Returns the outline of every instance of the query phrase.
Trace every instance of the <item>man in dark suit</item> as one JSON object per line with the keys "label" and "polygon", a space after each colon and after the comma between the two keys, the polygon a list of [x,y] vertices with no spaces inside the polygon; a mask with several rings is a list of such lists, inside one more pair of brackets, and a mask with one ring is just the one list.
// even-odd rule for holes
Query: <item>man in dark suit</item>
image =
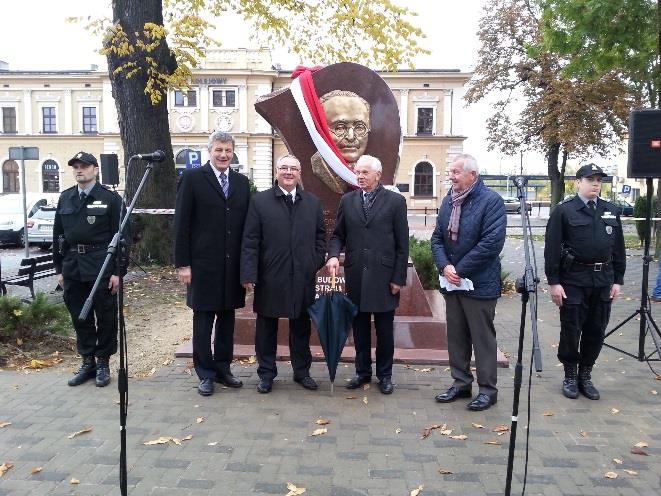
{"label": "man in dark suit", "polygon": [[340,251],[345,247],[345,258],[344,265],[348,297],[360,308],[353,322],[353,335],[356,352],[355,364],[357,373],[348,383],[347,388],[355,389],[371,381],[372,370],[371,347],[371,319],[374,315],[377,342],[376,347],[376,373],[382,394],[390,394],[394,391],[391,378],[394,353],[393,323],[395,310],[399,303],[399,291],[406,283],[408,256],[408,227],[406,202],[402,195],[385,189],[380,183],[382,166],[377,158],[364,154],[357,162],[355,171],[360,189],[346,194],[341,198],[337,214],[336,226],[329,244],[327,267],[331,272],[338,270]]}
{"label": "man in dark suit", "polygon": [[255,290],[253,310],[257,313],[255,345],[260,382],[257,387],[258,393],[269,393],[277,373],[276,358],[278,319],[284,317],[289,319],[289,344],[294,380],[307,389],[316,390],[318,384],[310,377],[311,355],[310,346],[311,324],[307,309],[314,302],[316,273],[324,265],[325,253],[325,232],[321,203],[315,195],[302,190],[300,184],[301,166],[297,158],[291,155],[280,157],[276,164],[277,184],[268,190],[256,194],[250,206],[244,230],[241,258],[241,280],[245,289]]}
{"label": "man in dark suit", "polygon": [[[214,393],[214,380],[230,387],[241,388],[242,382],[231,374],[230,365],[233,355],[233,339],[236,308],[242,308],[245,304],[245,291],[239,282],[239,265],[242,231],[250,199],[249,181],[246,177],[231,170],[229,166],[234,154],[234,139],[229,133],[215,132],[210,136],[208,146],[210,160],[202,167],[184,171],[178,187],[175,214],[175,259],[179,280],[187,285],[187,304],[193,311],[193,363],[200,381],[198,388],[199,394],[207,396]],[[211,348],[211,334],[215,319],[215,338],[213,355]]]}

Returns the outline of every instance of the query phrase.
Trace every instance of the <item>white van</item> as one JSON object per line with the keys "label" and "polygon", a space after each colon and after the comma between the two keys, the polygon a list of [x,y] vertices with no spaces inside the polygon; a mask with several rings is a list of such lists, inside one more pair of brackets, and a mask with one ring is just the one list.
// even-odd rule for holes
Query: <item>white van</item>
{"label": "white van", "polygon": [[[0,244],[23,244],[23,195],[19,193],[13,193],[0,196]],[[29,219],[42,205],[52,204],[56,205],[59,198],[59,193],[28,193],[26,198],[27,202],[27,214]]]}

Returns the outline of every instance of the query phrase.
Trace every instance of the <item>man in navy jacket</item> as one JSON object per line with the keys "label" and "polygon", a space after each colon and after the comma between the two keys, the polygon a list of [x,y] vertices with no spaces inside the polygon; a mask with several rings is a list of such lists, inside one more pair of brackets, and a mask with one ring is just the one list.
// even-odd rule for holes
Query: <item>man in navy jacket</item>
{"label": "man in navy jacket", "polygon": [[496,303],[501,291],[501,268],[499,255],[504,245],[506,229],[506,213],[502,197],[485,186],[480,178],[476,159],[470,155],[462,154],[455,158],[449,169],[452,187],[442,202],[431,243],[434,260],[441,276],[441,288],[446,304],[449,363],[454,383],[446,392],[436,396],[436,402],[449,403],[460,397],[471,397],[473,377],[470,369],[471,351],[474,350],[479,390],[478,394],[468,405],[468,409],[475,411],[485,410],[497,402],[496,338],[494,320]]}

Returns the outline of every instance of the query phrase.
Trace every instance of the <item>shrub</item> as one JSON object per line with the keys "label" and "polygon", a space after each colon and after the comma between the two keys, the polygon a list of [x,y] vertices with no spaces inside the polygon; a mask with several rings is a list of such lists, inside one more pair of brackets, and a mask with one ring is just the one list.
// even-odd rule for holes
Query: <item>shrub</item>
{"label": "shrub", "polygon": [[[634,206],[634,217],[646,217],[647,213],[647,195],[636,198],[637,199]],[[647,229],[647,221],[635,221],[637,233],[642,246]],[[659,212],[657,206],[656,196],[652,196],[652,217],[659,217]]]}
{"label": "shrub", "polygon": [[422,285],[423,289],[439,289],[438,271],[433,260],[431,249],[431,242],[428,240],[419,240],[413,236],[409,237],[409,255],[412,260],[417,273]]}
{"label": "shrub", "polygon": [[30,304],[23,303],[18,297],[0,296],[0,342],[14,341],[16,339],[38,339],[46,333],[64,335],[69,334],[72,328],[70,316],[64,304],[49,303],[45,294],[39,293]]}

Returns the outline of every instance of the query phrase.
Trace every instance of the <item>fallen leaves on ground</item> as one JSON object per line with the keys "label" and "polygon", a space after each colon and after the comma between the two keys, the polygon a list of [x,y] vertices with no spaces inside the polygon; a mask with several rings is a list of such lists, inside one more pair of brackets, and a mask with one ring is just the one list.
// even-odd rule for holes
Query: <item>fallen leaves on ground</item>
{"label": "fallen leaves on ground", "polygon": [[7,471],[13,467],[13,463],[9,462],[5,462],[0,465],[0,477],[2,477]]}
{"label": "fallen leaves on ground", "polygon": [[612,461],[616,464],[623,464],[623,460],[616,458],[615,457]]}
{"label": "fallen leaves on ground", "polygon": [[620,412],[620,410],[615,408],[612,408],[610,412],[614,415]]}
{"label": "fallen leaves on ground", "polygon": [[39,369],[48,368],[60,363],[64,360],[58,357],[55,357],[50,359],[34,359],[30,360],[30,363],[24,368],[33,369]]}
{"label": "fallen leaves on ground", "polygon": [[649,456],[649,454],[642,449],[637,447],[632,447],[630,451],[631,454],[633,454],[645,456]]}
{"label": "fallen leaves on ground", "polygon": [[618,476],[619,475],[615,472],[610,471],[605,474],[605,476],[606,478],[611,479],[616,479]]}
{"label": "fallen leaves on ground", "polygon": [[398,434],[402,432],[402,429],[400,428],[396,428],[395,431],[396,434]]}
{"label": "fallen leaves on ground", "polygon": [[306,488],[300,487],[300,488],[290,482],[287,483],[287,489],[290,491],[285,495],[288,496],[298,496],[306,492]]}
{"label": "fallen leaves on ground", "polygon": [[328,432],[327,428],[318,428],[320,429],[315,429],[310,436],[310,437],[315,436],[323,435],[327,433]]}
{"label": "fallen leaves on ground", "polygon": [[543,414],[543,416],[548,416],[546,417],[554,416],[554,412],[550,411],[545,411]]}
{"label": "fallen leaves on ground", "polygon": [[148,441],[143,443],[143,445],[152,445],[167,444],[171,442],[177,445],[181,445],[183,441],[187,441],[193,438],[192,434],[185,437],[180,439],[174,437],[168,436],[162,436],[154,440]]}
{"label": "fallen leaves on ground", "polygon": [[489,440],[491,441],[486,441],[482,444],[493,445],[499,446],[503,444],[499,441],[495,440]]}
{"label": "fallen leaves on ground", "polygon": [[330,420],[325,419],[321,418],[320,418],[315,421],[315,424],[320,425],[326,425],[330,424]]}
{"label": "fallen leaves on ground", "polygon": [[78,479],[72,478],[71,477],[70,484],[75,485],[80,484],[80,481]]}
{"label": "fallen leaves on ground", "polygon": [[362,400],[362,402],[366,405],[368,405],[369,401],[368,403],[368,399],[367,396],[364,396]]}
{"label": "fallen leaves on ground", "polygon": [[346,397],[345,398],[345,399],[350,400],[357,399],[357,397],[355,396],[348,396]]}
{"label": "fallen leaves on ground", "polygon": [[3,428],[8,426],[11,425],[11,422],[0,422],[0,428]]}
{"label": "fallen leaves on ground", "polygon": [[197,417],[196,419],[196,423],[199,424],[204,422],[205,421],[205,417]]}
{"label": "fallen leaves on ground", "polygon": [[239,359],[238,358],[237,362],[242,365],[251,365],[256,363],[256,357],[254,356],[248,356],[250,357]]}
{"label": "fallen leaves on ground", "polygon": [[206,446],[215,446],[219,443],[217,442],[210,442],[206,444],[208,445]]}
{"label": "fallen leaves on ground", "polygon": [[476,423],[471,423],[471,425],[475,428],[479,429],[483,429],[484,427],[483,425]]}
{"label": "fallen leaves on ground", "polygon": [[418,496],[422,491],[424,486],[423,485],[419,485],[416,489],[411,490],[409,496]]}
{"label": "fallen leaves on ground", "polygon": [[434,429],[444,429],[446,428],[446,424],[434,424],[430,426],[425,428],[424,429],[421,434],[421,438],[419,439],[424,439],[428,437]]}
{"label": "fallen leaves on ground", "polygon": [[469,436],[461,434],[463,435],[448,436],[452,439],[459,440],[465,440],[469,438],[467,437]]}
{"label": "fallen leaves on ground", "polygon": [[579,435],[582,437],[587,437],[587,432],[583,430],[581,430],[580,432],[579,430]]}
{"label": "fallen leaves on ground", "polygon": [[501,425],[497,425],[492,431],[493,432],[505,432],[509,431],[509,426],[504,424],[499,424]]}
{"label": "fallen leaves on ground", "polygon": [[366,384],[368,383],[364,384],[363,383],[362,389],[365,390],[365,391],[370,389],[370,384]]}
{"label": "fallen leaves on ground", "polygon": [[637,476],[638,474],[638,472],[633,470],[627,469],[623,469],[623,471],[627,473],[629,475],[633,476]]}
{"label": "fallen leaves on ground", "polygon": [[438,471],[439,474],[444,475],[449,475],[455,473],[452,471],[447,469],[441,468],[439,468]]}
{"label": "fallen leaves on ground", "polygon": [[92,431],[92,427],[84,427],[84,428],[69,435],[68,438],[68,439],[72,439],[80,435],[91,432]]}
{"label": "fallen leaves on ground", "polygon": [[643,448],[648,447],[648,443],[644,441],[637,442],[634,446],[638,448]]}
{"label": "fallen leaves on ground", "polygon": [[33,475],[42,472],[43,468],[41,467],[35,467],[33,468],[32,468],[30,473]]}

